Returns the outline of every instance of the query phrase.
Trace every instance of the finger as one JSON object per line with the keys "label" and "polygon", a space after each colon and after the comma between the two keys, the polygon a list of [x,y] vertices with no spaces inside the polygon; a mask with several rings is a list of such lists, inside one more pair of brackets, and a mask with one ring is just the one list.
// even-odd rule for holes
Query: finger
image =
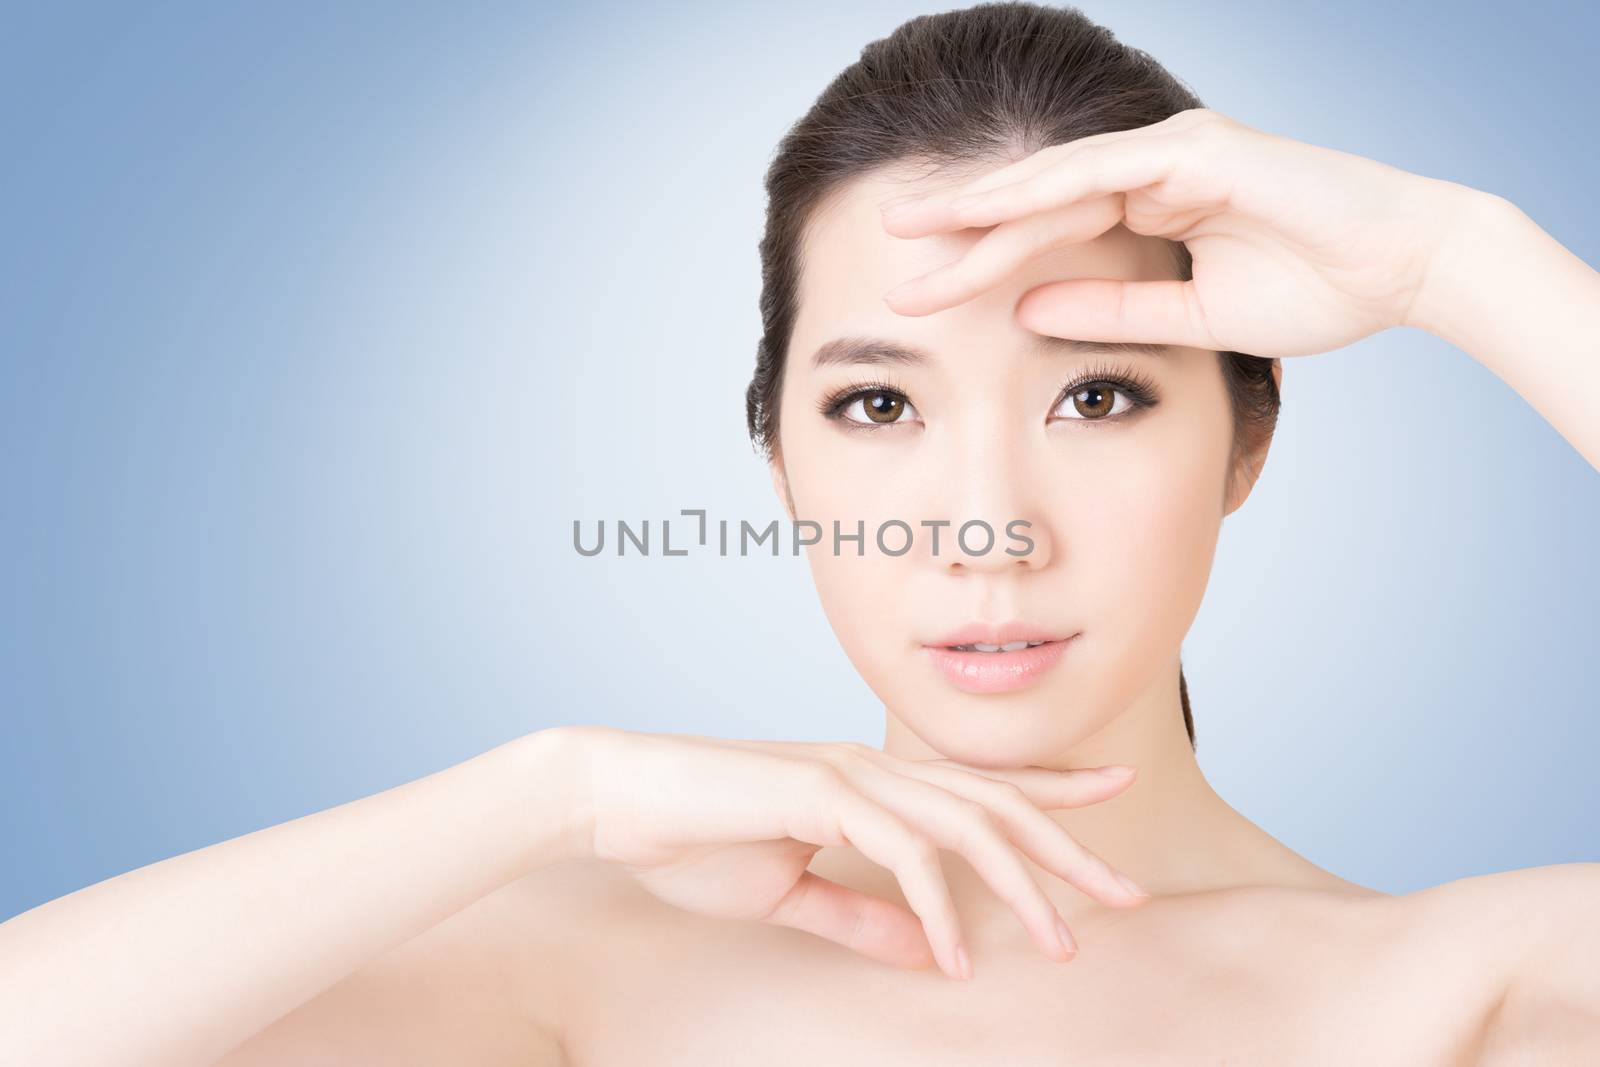
{"label": "finger", "polygon": [[992,225],[1089,198],[1141,189],[1170,178],[1190,140],[1176,134],[1165,137],[1083,147],[1063,158],[1059,164],[1023,180],[948,201],[945,206],[949,218],[964,227]]}
{"label": "finger", "polygon": [[1001,830],[996,818],[983,804],[913,777],[879,771],[856,780],[857,787],[943,847],[961,854],[1017,916],[1044,954],[1056,960],[1070,960],[1079,948],[1070,933],[1062,933],[1068,924],[1016,852],[1016,848]]}
{"label": "finger", "polygon": [[[898,772],[920,778],[947,790],[983,804],[1001,823],[1006,836],[1039,864],[1098,900],[1115,907],[1134,907],[1150,898],[1135,882],[1078,842],[1066,829],[1042,811],[1041,807],[1081,806],[1103,800],[1126,789],[1135,778],[1132,767],[1124,774],[1107,774],[1094,770],[1051,771],[1036,767],[1043,776],[1027,788],[1012,781],[975,774],[929,761],[896,761]],[[1044,785],[1046,779],[1054,779],[1053,788]],[[1072,803],[1051,803],[1065,798]]]}
{"label": "finger", "polygon": [[1030,290],[1019,299],[1014,315],[1023,327],[1045,335],[1111,342],[1133,341],[1222,351],[1227,349],[1208,330],[1193,280],[1129,281],[1097,278],[1050,282]]}
{"label": "finger", "polygon": [[998,285],[1031,260],[1053,248],[1094,239],[1118,223],[1124,215],[1120,196],[1107,196],[1002,224],[983,236],[957,261],[900,285],[885,296],[886,303],[899,315],[920,316],[962,303]]}
{"label": "finger", "polygon": [[908,910],[887,900],[841,885],[807,870],[765,920],[823,937],[880,962],[908,969],[922,969],[939,963],[930,950],[929,940],[919,919]]}
{"label": "finger", "polygon": [[797,773],[807,775],[798,794],[803,800],[786,813],[785,832],[798,840],[822,845],[851,844],[869,859],[893,872],[912,911],[921,919],[925,934],[942,968],[954,978],[970,977],[970,966],[962,967],[965,954],[958,916],[941,868],[936,845],[894,813],[876,803],[855,788],[839,771],[823,762],[797,763]]}
{"label": "finger", "polygon": [[961,196],[940,192],[896,212],[895,236],[910,237],[972,227],[986,227],[1094,197],[1144,188],[1166,179],[1196,142],[1185,132],[1169,132],[1162,135],[1093,142],[1088,139],[1070,144],[1050,165],[1020,179]]}
{"label": "finger", "polygon": [[887,227],[894,233],[902,221],[913,217],[912,208],[934,197],[949,199],[1017,181],[1050,165],[1054,157],[1065,145],[1046,146],[1023,158],[984,172],[975,177],[970,176],[957,179],[936,188],[891,198],[880,203],[881,213]]}
{"label": "finger", "polygon": [[1064,935],[1065,921],[1021,860],[1012,842],[1002,833],[994,815],[984,805],[921,780],[863,763],[858,770],[845,772],[856,789],[900,817],[942,847],[962,854],[991,888],[1016,914],[1045,954],[1063,962],[1078,951],[1069,933]]}
{"label": "finger", "polygon": [[933,191],[890,199],[882,205],[885,227],[893,236],[914,237],[953,228],[944,210],[949,201],[965,195],[984,192],[1025,180],[1057,165],[1070,153],[1094,146],[1159,136],[1200,122],[1200,110],[1176,113],[1160,122],[1128,130],[1110,131],[1047,146],[1020,160],[987,172],[975,179],[954,182]]}
{"label": "finger", "polygon": [[983,768],[947,759],[902,761],[916,768],[947,768],[969,775],[1009,783],[1020,789],[1034,805],[1046,809],[1074,808],[1100,802],[1109,796],[1104,791],[1106,782],[1130,782],[1137,769],[1123,765],[1113,765],[1109,767],[1060,770],[1041,767]]}

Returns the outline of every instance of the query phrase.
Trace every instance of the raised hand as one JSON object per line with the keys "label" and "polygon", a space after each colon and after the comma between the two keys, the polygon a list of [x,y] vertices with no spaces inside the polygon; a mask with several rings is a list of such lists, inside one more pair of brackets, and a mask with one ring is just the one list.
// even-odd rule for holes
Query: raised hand
{"label": "raised hand", "polygon": [[[1102,860],[1087,851],[1041,809],[1087,806],[1117,794],[1133,779],[1132,770],[975,769],[949,760],[908,761],[853,743],[766,742],[638,732],[587,725],[566,728],[582,737],[575,837],[591,839],[593,857],[621,864],[648,891],[674,906],[705,915],[770,922],[813,933],[885,963],[914,969],[928,966],[930,945],[940,966],[953,977],[971,977],[957,915],[936,854],[940,848],[959,852],[1013,910],[1044,953],[1061,961],[1077,952],[1066,924],[1021,860],[1023,854],[1108,906],[1132,907],[1147,898]],[[896,904],[820,877],[806,868],[820,847],[849,845],[894,873],[915,916]]]}
{"label": "raised hand", "polygon": [[1210,109],[1191,109],[1146,127],[1091,136],[1041,149],[1020,161],[943,189],[886,202],[883,225],[894,236],[911,238],[966,228],[990,228],[961,259],[894,289],[885,299],[895,312],[920,316],[966,301],[1010,276],[1029,259],[1053,249],[1093,239],[1119,223],[1135,233],[1184,242],[1194,259],[1193,280],[1070,279],[1034,287],[1017,304],[1017,321],[1038,333],[1092,340],[1149,342],[1274,357],[1312,354],[1337,348],[1393,325],[1408,325],[1441,249],[1485,194],[1462,185],[1420,176],[1370,159],[1261,132]]}

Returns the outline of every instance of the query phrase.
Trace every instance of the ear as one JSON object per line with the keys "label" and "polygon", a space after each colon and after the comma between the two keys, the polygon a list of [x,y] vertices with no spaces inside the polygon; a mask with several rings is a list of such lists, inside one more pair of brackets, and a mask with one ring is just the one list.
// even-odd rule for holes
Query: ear
{"label": "ear", "polygon": [[[1227,496],[1224,503],[1223,516],[1230,514],[1244,504],[1264,467],[1273,436],[1269,434],[1252,454],[1238,457],[1236,468],[1231,472]],[[1276,388],[1281,392],[1283,371],[1281,358],[1273,358],[1271,370]]]}
{"label": "ear", "polygon": [[774,490],[787,513],[791,523],[795,521],[796,511],[785,468],[781,454],[775,451],[773,456],[769,463],[769,472]]}

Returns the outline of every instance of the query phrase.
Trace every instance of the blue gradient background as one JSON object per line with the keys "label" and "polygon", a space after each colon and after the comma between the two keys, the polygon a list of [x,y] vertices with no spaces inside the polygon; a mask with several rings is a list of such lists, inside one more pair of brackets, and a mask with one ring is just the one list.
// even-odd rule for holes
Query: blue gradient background
{"label": "blue gradient background", "polygon": [[[802,558],[578,558],[571,520],[665,518],[688,506],[761,524],[782,514],[744,431],[742,397],[756,345],[761,174],[780,135],[863,44],[931,6],[856,1],[846,4],[333,5],[9,7],[0,39],[0,235],[0,918],[126,870],[405,782],[545,725],[594,720],[645,730],[882,743],[882,711],[827,629]],[[1287,360],[1283,420],[1262,483],[1225,526],[1207,599],[1184,646],[1203,767],[1226,799],[1292,847],[1344,877],[1394,893],[1493,870],[1600,858],[1596,645],[1600,476],[1512,390],[1462,352],[1418,330],[1394,330],[1330,354]],[[1212,106],[1256,126],[1506,195],[1590,264],[1600,262],[1595,13],[1567,3],[1453,5],[1091,2],[1083,10],[1164,63]]]}

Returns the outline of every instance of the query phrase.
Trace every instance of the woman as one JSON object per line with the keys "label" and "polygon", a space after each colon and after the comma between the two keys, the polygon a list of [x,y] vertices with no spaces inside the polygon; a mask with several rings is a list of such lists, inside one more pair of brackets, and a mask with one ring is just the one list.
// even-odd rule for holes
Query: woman
{"label": "woman", "polygon": [[[1208,110],[1161,68],[1073,10],[1004,3],[915,19],[866,49],[786,138],[769,173],[761,345],[747,412],[791,519],[916,534],[810,547],[818,594],[847,654],[886,706],[885,747],[721,739],[573,725],[541,731],[399,788],[133,871],[53,901],[0,925],[0,1061],[26,1063],[1195,1063],[1577,1063],[1600,1059],[1600,864],[1563,865],[1470,878],[1399,898],[1351,884],[1299,857],[1226,804],[1200,774],[1178,650],[1203,594],[1221,520],[1246,500],[1270,447],[1284,358],[1324,351],[1394,325],[1428,329],[1482,361],[1600,466],[1600,277],[1502,198],[1257,131]],[[977,552],[954,536],[970,523],[1024,535]]]}

